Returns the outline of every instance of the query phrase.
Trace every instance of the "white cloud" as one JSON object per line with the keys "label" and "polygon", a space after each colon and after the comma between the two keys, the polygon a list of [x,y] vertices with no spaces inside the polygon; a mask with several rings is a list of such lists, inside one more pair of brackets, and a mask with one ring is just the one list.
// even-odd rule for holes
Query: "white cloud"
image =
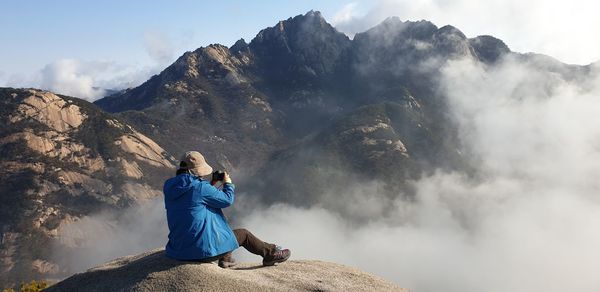
{"label": "white cloud", "polygon": [[[450,24],[460,29],[470,37],[485,34],[494,36],[504,40],[512,50],[523,52],[534,52],[546,54],[568,63],[585,64],[600,60],[600,36],[595,29],[600,26],[600,19],[596,15],[600,8],[600,3],[586,0],[558,1],[533,0],[529,1],[509,0],[490,0],[482,1],[460,0],[456,1],[436,0],[377,0],[368,11],[358,11],[345,6],[336,15],[345,15],[334,22],[338,29],[350,35],[366,30],[390,16],[398,16],[403,20],[429,20],[440,26]],[[354,3],[352,8],[359,7]]]}
{"label": "white cloud", "polygon": [[161,64],[167,64],[173,62],[174,48],[171,40],[168,35],[160,30],[147,29],[144,33],[144,43],[146,50],[148,54],[156,63]]}
{"label": "white cloud", "polygon": [[353,20],[354,18],[358,17],[357,8],[358,6],[356,2],[352,2],[343,6],[332,18],[330,22],[334,25],[341,23],[346,23]]}
{"label": "white cloud", "polygon": [[75,222],[60,229],[60,242],[54,242],[52,255],[57,263],[67,272],[82,271],[104,262],[111,260],[117,257],[136,253],[163,246],[166,242],[167,226],[165,221],[164,206],[162,198],[158,198],[143,205],[132,207],[119,214],[113,210],[107,210],[103,212],[82,218]]}
{"label": "white cloud", "polygon": [[32,87],[51,91],[57,93],[80,98],[90,101],[94,101],[105,96],[108,90],[116,90],[134,87],[139,85],[146,81],[153,75],[159,72],[164,68],[158,65],[138,67],[121,65],[111,62],[90,62],[73,59],[60,59],[44,66],[41,70],[30,76],[11,74],[0,75],[0,86],[7,87]]}
{"label": "white cloud", "polygon": [[104,97],[107,90],[122,89],[138,86],[173,62],[174,50],[169,37],[165,34],[158,30],[147,30],[144,34],[144,46],[153,63],[149,65],[141,66],[129,64],[121,64],[110,61],[87,61],[69,58],[56,60],[46,65],[37,72],[30,75],[9,74],[0,72],[0,86],[21,87],[33,87],[52,91],[56,93],[82,98],[91,101]]}
{"label": "white cloud", "polygon": [[75,59],[60,59],[46,65],[40,70],[31,76],[15,75],[0,76],[0,86],[19,87],[29,87],[38,88],[51,91],[92,101],[105,96],[107,89],[121,89],[136,86],[142,83],[162,68],[157,65],[137,68],[120,64],[113,62],[83,61]]}
{"label": "white cloud", "polygon": [[112,65],[107,63],[83,63],[79,61],[71,59],[61,59],[45,66],[40,72],[38,84],[40,88],[47,89],[62,94],[94,100],[104,95],[104,90],[94,86],[94,75],[102,72],[108,69]]}

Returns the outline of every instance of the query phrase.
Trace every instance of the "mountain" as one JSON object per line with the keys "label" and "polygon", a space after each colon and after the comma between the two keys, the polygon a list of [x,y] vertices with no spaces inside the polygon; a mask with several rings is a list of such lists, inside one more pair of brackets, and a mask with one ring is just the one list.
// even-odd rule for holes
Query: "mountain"
{"label": "mountain", "polygon": [[[446,116],[445,98],[437,91],[439,69],[448,59],[469,57],[484,63],[493,63],[512,51],[501,41],[487,35],[471,39],[452,26],[437,27],[429,21],[403,22],[396,18],[389,18],[377,26],[350,39],[327,23],[319,12],[310,11],[306,14],[293,17],[260,31],[250,43],[240,40],[229,48],[219,45],[210,45],[185,54],[162,72],[138,87],[97,101],[98,106],[119,116],[164,147],[171,153],[181,153],[190,149],[197,149],[205,152],[210,162],[233,171],[244,171],[250,180],[281,181],[280,177],[272,174],[295,173],[297,169],[310,169],[310,159],[299,159],[302,166],[281,161],[280,157],[301,157],[310,149],[337,161],[341,165],[351,164],[358,175],[368,172],[373,176],[384,177],[382,173],[392,173],[386,178],[400,182],[439,167],[460,168],[466,165],[461,156],[455,127]],[[382,112],[381,121],[393,121],[394,126],[380,131],[383,138],[368,137],[376,134],[357,131],[342,138],[339,123],[351,124],[355,128],[368,128],[379,123],[372,116],[373,112]],[[293,196],[289,188],[280,188],[280,198]],[[373,155],[361,152],[368,146],[383,154]],[[393,166],[393,173],[382,167],[384,161]],[[396,151],[394,147],[384,147],[388,141],[405,151]],[[283,169],[292,165],[294,169]]]}
{"label": "mountain", "polygon": [[[283,201],[309,205],[319,201],[324,185],[342,185],[350,177],[377,178],[387,183],[389,194],[407,193],[405,182],[440,168],[471,172],[468,157],[464,157],[457,126],[448,115],[447,97],[439,89],[442,68],[448,61],[467,58],[484,66],[491,66],[506,59],[513,59],[545,72],[551,72],[575,79],[586,74],[589,68],[563,64],[547,56],[512,52],[504,42],[491,36],[468,38],[458,29],[450,25],[439,27],[428,21],[402,21],[395,16],[366,31],[356,34],[352,40],[326,22],[319,12],[312,11],[299,15],[262,30],[248,43],[242,39],[229,48],[219,45],[210,45],[185,54],[162,72],[138,87],[97,101],[98,106],[119,116],[162,145],[171,153],[181,153],[190,149],[202,150],[212,163],[242,176],[241,183],[268,203]],[[313,191],[307,197],[306,190],[297,188],[298,181]]]}
{"label": "mountain", "polygon": [[326,99],[339,92],[342,83],[337,80],[341,63],[350,45],[350,40],[325,22],[320,13],[311,12],[304,16],[299,16],[280,22],[277,26],[263,30],[247,45],[242,39],[230,48],[219,45],[212,45],[186,53],[173,64],[144,84],[119,95],[115,95],[96,101],[97,105],[110,112],[123,112],[119,115],[135,125],[173,153],[179,153],[191,149],[200,149],[216,159],[213,163],[232,169],[241,165],[255,169],[265,161],[270,153],[288,142],[309,132],[307,124],[317,128],[319,123],[339,110],[333,103],[329,103]]}
{"label": "mountain", "polygon": [[252,75],[247,72],[247,64],[252,61],[246,56],[232,54],[228,48],[220,45],[212,45],[183,55],[172,65],[140,86],[127,91],[123,95],[107,97],[96,102],[100,107],[113,112],[128,110],[120,116],[163,146],[171,153],[182,153],[190,149],[200,149],[214,159],[211,163],[230,168],[233,163],[246,162],[250,164],[261,158],[261,153],[267,153],[280,143],[281,136],[277,126],[281,117],[279,113],[272,108],[268,96],[256,89],[251,81]]}
{"label": "mountain", "polygon": [[0,218],[1,226],[0,283],[11,283],[39,278],[58,278],[73,272],[62,269],[60,259],[52,258],[50,247],[56,245],[67,249],[78,247],[78,236],[85,236],[85,231],[66,237],[61,235],[61,229],[87,215],[107,209],[120,209],[147,201],[161,195],[162,180],[174,170],[174,158],[156,143],[120,119],[83,100],[34,89],[0,88],[0,180]]}
{"label": "mountain", "polygon": [[380,278],[351,267],[327,262],[310,260],[293,260],[270,267],[265,267],[251,263],[245,263],[239,264],[231,269],[223,269],[214,263],[184,262],[177,261],[167,258],[162,250],[154,250],[135,256],[123,257],[69,278],[50,287],[46,291],[206,291],[330,291],[334,290],[353,291],[409,291]]}

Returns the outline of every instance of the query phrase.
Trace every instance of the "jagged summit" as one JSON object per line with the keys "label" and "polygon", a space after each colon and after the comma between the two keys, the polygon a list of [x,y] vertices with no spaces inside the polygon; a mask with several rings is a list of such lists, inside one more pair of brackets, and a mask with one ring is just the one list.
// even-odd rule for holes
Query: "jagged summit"
{"label": "jagged summit", "polygon": [[280,22],[275,26],[261,30],[249,45],[253,53],[265,68],[265,72],[274,78],[284,73],[290,73],[299,74],[301,78],[310,78],[334,73],[335,66],[344,51],[350,47],[351,41],[346,35],[338,31],[326,21],[319,12],[311,11],[304,15],[300,15]]}
{"label": "jagged summit", "polygon": [[438,33],[440,34],[455,35],[459,38],[465,40],[463,39],[467,39],[467,38],[462,31],[461,31],[457,28],[451,25],[446,25],[440,28],[439,27]]}
{"label": "jagged summit", "polygon": [[322,16],[320,12],[312,10],[303,15],[298,15],[292,18],[292,16],[286,20],[279,21],[275,26],[263,29],[257,35],[252,41],[251,44],[254,42],[261,42],[267,39],[281,35],[292,34],[300,30],[315,30],[313,31],[326,30],[329,32],[337,32]]}
{"label": "jagged summit", "polygon": [[237,41],[230,47],[230,51],[233,53],[239,53],[247,51],[248,47],[248,45],[246,41],[242,38]]}
{"label": "jagged summit", "polygon": [[429,21],[424,20],[416,21],[403,21],[398,17],[395,16],[386,18],[383,22],[362,33],[357,34],[354,39],[377,35],[381,36],[384,35],[391,38],[400,38],[425,39],[430,38],[438,29],[436,25]]}
{"label": "jagged summit", "polygon": [[240,264],[232,269],[223,269],[212,263],[180,262],[167,258],[162,250],[155,250],[136,256],[123,257],[69,278],[50,287],[46,291],[175,291],[334,291],[409,291],[380,278],[361,271],[355,268],[327,262],[310,260],[293,260],[275,266],[267,267],[251,263]]}
{"label": "jagged summit", "polygon": [[511,52],[509,48],[503,41],[492,36],[487,35],[484,35],[469,39],[469,42],[476,52],[481,60],[487,63],[492,63],[498,60],[502,56]]}

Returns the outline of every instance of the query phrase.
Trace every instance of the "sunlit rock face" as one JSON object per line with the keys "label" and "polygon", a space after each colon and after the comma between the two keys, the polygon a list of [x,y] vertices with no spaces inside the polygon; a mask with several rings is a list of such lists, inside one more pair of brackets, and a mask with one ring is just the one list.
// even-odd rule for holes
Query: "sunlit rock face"
{"label": "sunlit rock face", "polygon": [[71,223],[76,222],[87,215],[105,209],[118,209],[150,200],[160,195],[162,180],[174,171],[174,158],[156,143],[119,119],[103,112],[95,106],[85,101],[40,90],[0,88],[0,119],[0,178],[2,182],[0,186],[0,229],[2,238],[0,262],[1,282],[59,277],[66,272],[51,256],[50,246],[66,242],[65,247],[77,248],[79,242],[64,240],[62,230]]}

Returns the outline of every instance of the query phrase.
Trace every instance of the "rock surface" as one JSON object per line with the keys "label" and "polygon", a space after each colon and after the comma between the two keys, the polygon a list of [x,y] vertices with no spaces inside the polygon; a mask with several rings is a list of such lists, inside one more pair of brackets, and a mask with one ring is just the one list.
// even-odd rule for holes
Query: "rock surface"
{"label": "rock surface", "polygon": [[[90,231],[82,230],[65,234],[66,226],[101,210],[119,209],[150,200],[161,194],[162,180],[174,171],[174,158],[156,143],[127,124],[86,101],[59,95],[46,91],[31,89],[0,88],[0,198],[0,285],[5,286],[37,278],[60,278],[74,273],[65,268],[60,258],[52,258],[51,246],[70,251],[79,247]],[[106,222],[107,228],[111,226],[112,222]]]}
{"label": "rock surface", "polygon": [[256,263],[242,263],[232,269],[223,269],[214,263],[180,262],[167,258],[161,248],[135,256],[123,257],[69,278],[52,286],[44,291],[409,291],[380,278],[351,267],[333,263],[313,260],[294,260],[269,267],[263,267]]}

